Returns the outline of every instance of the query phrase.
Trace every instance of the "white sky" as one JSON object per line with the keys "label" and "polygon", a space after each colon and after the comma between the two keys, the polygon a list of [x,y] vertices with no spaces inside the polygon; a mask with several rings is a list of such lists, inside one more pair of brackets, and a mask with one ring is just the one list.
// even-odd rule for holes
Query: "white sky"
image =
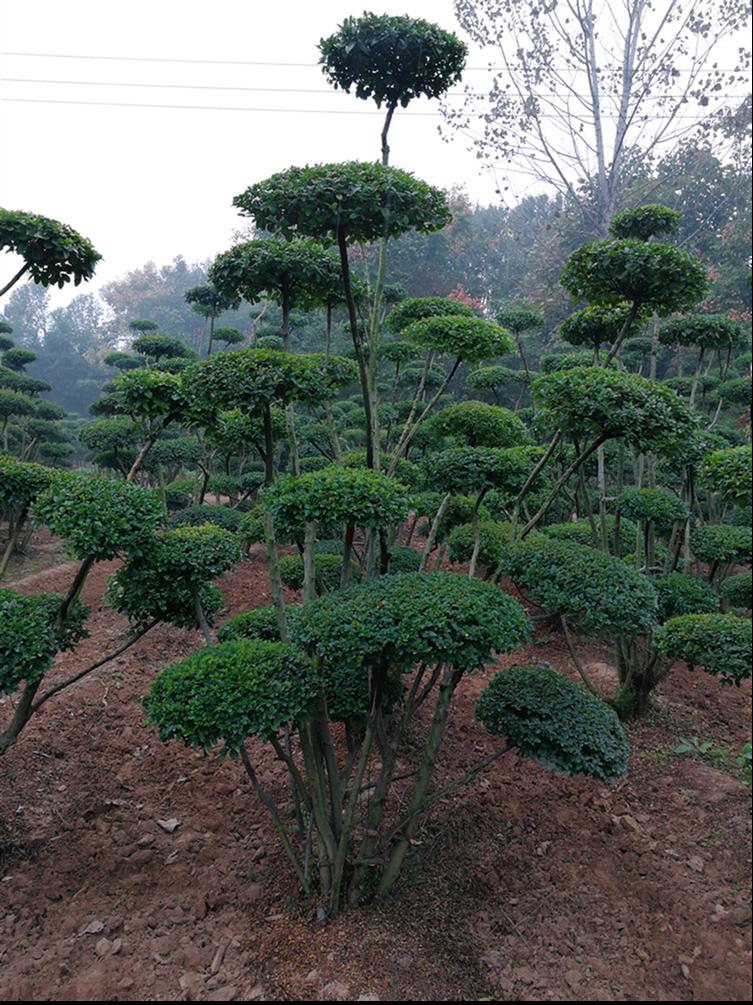
{"label": "white sky", "polygon": [[[2,98],[305,109],[335,109],[359,114],[286,113],[135,108],[5,101],[0,104],[0,128],[4,151],[0,161],[0,206],[42,213],[68,223],[91,239],[104,258],[92,283],[52,293],[56,304],[151,260],[163,265],[181,252],[188,260],[206,259],[225,249],[241,219],[231,205],[232,197],[250,184],[293,164],[378,158],[381,120],[373,104],[331,89],[317,65],[317,40],[331,33],[346,16],[363,12],[361,0],[214,0],[209,4],[186,0],[132,0],[127,4],[89,0],[37,0],[21,4],[4,0],[0,27],[1,49],[6,52],[309,64],[302,66],[250,66],[2,56]],[[438,115],[413,116],[413,111],[438,113],[438,103],[421,100],[396,115],[391,132],[392,162],[441,187],[463,182],[473,198],[483,202],[495,201],[493,177],[483,174],[460,138],[448,145],[438,136]],[[364,6],[380,12],[424,17],[457,31],[451,0],[381,0]],[[191,89],[97,86],[19,82],[19,78],[49,81],[105,81],[192,85]],[[198,90],[199,84],[268,89],[256,91]],[[11,259],[0,259],[0,281],[10,278]],[[317,93],[278,93],[269,88],[311,88]],[[475,52],[468,65],[479,67],[490,59]],[[481,82],[485,74],[470,71]]]}

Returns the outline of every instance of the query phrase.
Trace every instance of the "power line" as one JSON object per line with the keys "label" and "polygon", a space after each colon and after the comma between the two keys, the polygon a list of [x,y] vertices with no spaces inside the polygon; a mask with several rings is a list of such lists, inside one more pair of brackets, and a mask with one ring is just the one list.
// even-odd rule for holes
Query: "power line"
{"label": "power line", "polygon": [[[324,109],[302,108],[273,108],[238,106],[224,106],[100,101],[64,99],[23,98],[0,98],[4,102],[88,106],[157,109],[247,112],[285,114],[334,114],[345,115],[382,116],[382,112],[365,109]],[[443,117],[443,112],[414,111],[405,113],[401,116],[403,120],[410,117]],[[639,116],[640,122],[664,120],[666,116],[661,115]],[[697,116],[673,116],[677,120],[696,120]],[[559,119],[559,115],[546,113],[537,117]],[[619,118],[617,114],[600,116],[604,118]]]}
{"label": "power line", "polygon": [[[200,59],[193,59],[169,57],[124,56],[89,54],[21,52],[0,51],[0,55],[5,56],[32,58],[78,59],[87,60],[143,62],[189,64],[251,66],[293,68],[319,68],[321,64],[308,62],[296,62]],[[464,70],[475,71],[504,70],[508,68],[500,65],[487,64],[482,66],[467,66]],[[734,72],[741,68],[735,67],[713,67],[724,72]],[[565,70],[578,69],[574,66],[552,67],[556,70]],[[679,68],[689,73],[694,67]]]}
{"label": "power line", "polygon": [[[111,87],[198,90],[231,91],[266,93],[286,93],[340,95],[346,92],[329,88],[256,87],[252,86],[202,84],[177,84],[157,82],[97,81],[66,80],[41,78],[24,78],[2,77],[0,83],[11,83]],[[447,96],[463,97],[468,96],[488,96],[484,91],[448,91]],[[740,94],[710,95],[708,98],[719,101],[748,97],[744,92]],[[683,97],[680,92],[657,95],[646,95],[646,99],[657,100],[674,97]],[[575,96],[587,98],[591,96],[584,94],[547,92],[544,97],[560,97]]]}

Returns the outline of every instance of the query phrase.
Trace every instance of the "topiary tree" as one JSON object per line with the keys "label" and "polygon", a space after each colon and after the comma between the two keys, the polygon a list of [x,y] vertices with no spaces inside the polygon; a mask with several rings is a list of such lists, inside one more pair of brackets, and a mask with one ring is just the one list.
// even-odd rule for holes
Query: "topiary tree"
{"label": "topiary tree", "polygon": [[667,660],[684,660],[690,670],[700,667],[720,680],[721,684],[734,684],[739,686],[742,681],[751,677],[751,622],[746,618],[741,618],[733,614],[690,614],[670,619],[654,633],[654,644],[659,653]]}
{"label": "topiary tree", "polygon": [[0,513],[7,522],[8,536],[0,561],[0,580],[4,576],[17,545],[26,522],[31,506],[40,493],[49,486],[56,474],[53,469],[35,463],[23,462],[7,454],[0,453]]}
{"label": "topiary tree", "polygon": [[451,219],[445,196],[406,172],[378,164],[348,162],[289,169],[249,188],[233,200],[243,215],[252,216],[259,228],[281,233],[287,237],[308,237],[337,244],[352,342],[359,370],[366,422],[367,451],[371,468],[379,469],[379,440],[376,413],[376,381],[378,346],[379,278],[368,325],[368,345],[364,346],[362,327],[359,320],[348,255],[348,244],[356,242],[386,241],[410,230],[429,232],[442,228]]}
{"label": "topiary tree", "polygon": [[[209,321],[209,335],[206,356],[211,356],[216,333],[216,320],[223,313],[231,309],[237,309],[240,303],[240,297],[236,295],[230,295],[218,289],[211,282],[190,288],[184,295],[185,301],[191,305],[194,311]],[[242,341],[242,335],[240,339],[234,341]]]}
{"label": "topiary tree", "polygon": [[741,446],[712,451],[703,458],[699,466],[698,473],[700,484],[709,491],[718,495],[725,506],[731,503],[740,503],[749,497],[753,489],[753,459],[750,445]]}
{"label": "topiary tree", "polygon": [[[146,358],[148,366],[160,369],[166,361],[184,358],[195,358],[196,354],[177,337],[169,335],[155,333],[151,328],[142,332],[132,343],[131,348],[137,354]],[[152,322],[131,322],[129,328],[137,324],[152,324]]]}
{"label": "topiary tree", "polygon": [[526,334],[541,330],[546,322],[544,317],[534,306],[524,303],[508,303],[500,306],[496,311],[496,319],[498,324],[513,334],[529,385],[531,381],[531,370],[526,353],[524,342]]}
{"label": "topiary tree", "polygon": [[[689,400],[691,407],[695,402],[696,393],[706,352],[717,352],[720,360],[720,369],[724,371],[728,369],[732,350],[742,339],[743,331],[739,323],[723,315],[712,315],[694,314],[673,317],[664,323],[660,332],[660,343],[669,346],[697,347],[699,351],[695,373],[691,384]],[[727,363],[725,367],[721,367],[721,353],[726,349]]]}
{"label": "topiary tree", "polygon": [[712,613],[716,611],[718,602],[717,594],[703,581],[682,573],[670,572],[652,578],[651,582],[656,592],[658,603],[657,619],[660,625],[672,618],[683,615]]}
{"label": "topiary tree", "polygon": [[621,239],[632,239],[647,242],[654,238],[670,236],[675,235],[678,231],[682,216],[681,212],[660,204],[646,204],[616,214],[612,219],[609,230],[612,235]]}
{"label": "topiary tree", "polygon": [[[445,574],[384,576],[344,591],[328,594],[297,609],[292,635],[295,649],[256,639],[227,642],[171,668],[157,678],[146,701],[147,714],[165,739],[178,738],[204,750],[219,742],[241,758],[255,789],[272,816],[304,891],[311,892],[315,876],[304,864],[309,855],[316,856],[319,891],[334,915],[346,897],[354,904],[375,890],[386,896],[393,888],[423,809],[443,792],[429,794],[433,766],[446,727],[452,698],[465,673],[486,663],[494,651],[504,652],[526,638],[531,627],[521,605],[490,585]],[[403,814],[388,834],[382,828],[386,800],[393,783],[406,729],[417,709],[433,694],[438,695],[429,734]],[[252,735],[268,742],[289,772],[295,793],[296,834],[289,832],[286,815],[260,783],[244,742]],[[360,726],[348,729],[351,755],[344,771],[335,758],[330,722],[335,716]],[[409,684],[403,705],[393,713],[394,702],[384,698],[404,676]],[[292,722],[301,756],[289,754],[280,732],[286,722]],[[381,761],[374,785],[364,789],[365,772],[379,750]],[[358,805],[365,816],[366,828],[356,827]],[[383,870],[371,863],[387,862]],[[305,842],[311,831],[317,840]]]}
{"label": "topiary tree", "polygon": [[424,20],[403,16],[378,15],[366,12],[360,18],[348,17],[339,27],[337,32],[319,43],[320,63],[329,82],[349,93],[353,86],[358,99],[373,99],[378,108],[387,107],[381,138],[382,163],[387,166],[389,159],[388,133],[394,113],[398,106],[405,107],[416,97],[437,98],[461,78],[468,49],[456,35]]}
{"label": "topiary tree", "polygon": [[505,448],[523,445],[529,441],[529,435],[524,424],[516,414],[508,409],[476,401],[462,401],[442,409],[430,419],[431,432],[436,435],[453,437],[461,446]]}
{"label": "topiary tree", "polygon": [[102,257],[89,241],[67,225],[41,215],[25,212],[0,209],[0,248],[20,256],[24,262],[23,266],[0,291],[0,296],[5,295],[27,272],[33,282],[46,286],[55,285],[62,287],[73,279],[75,286],[92,277],[97,263]]}
{"label": "topiary tree", "polygon": [[213,644],[210,628],[213,616],[224,606],[224,598],[212,581],[232,567],[241,558],[241,549],[236,535],[214,524],[206,523],[198,526],[188,525],[170,530],[154,539],[146,555],[132,555],[112,577],[108,586],[107,598],[112,607],[128,617],[139,630],[148,630],[158,622],[169,623],[182,628],[200,628],[208,646]]}
{"label": "topiary tree", "polygon": [[750,610],[753,605],[751,598],[751,592],[753,587],[751,571],[744,571],[728,577],[722,583],[720,589],[720,596],[724,610],[730,607],[744,611]]}
{"label": "topiary tree", "polygon": [[[599,351],[604,345],[611,346],[617,341],[629,319],[630,311],[629,306],[601,307],[587,307],[569,315],[560,325],[560,333],[562,338],[571,345],[578,347],[583,346],[590,348],[593,354],[593,364],[599,363]],[[631,320],[625,339],[631,334],[639,334],[641,325],[639,317]]]}
{"label": "topiary tree", "polygon": [[735,565],[741,563],[750,564],[752,560],[752,547],[751,528],[731,525],[707,525],[695,530],[691,536],[691,549],[697,560],[708,565],[708,581],[715,586],[728,575]]}
{"label": "topiary tree", "polygon": [[655,563],[655,539],[656,531],[669,532],[685,523],[689,516],[688,507],[683,501],[670,491],[658,488],[642,488],[630,487],[622,491],[617,499],[619,511],[638,524],[638,535],[636,541],[636,568],[641,568],[641,535],[646,570],[651,570]]}
{"label": "topiary tree", "polygon": [[303,598],[308,599],[313,595],[314,555],[317,527],[333,526],[344,529],[341,583],[345,587],[349,579],[353,543],[356,526],[380,532],[382,571],[386,572],[390,560],[386,528],[405,520],[408,512],[408,488],[392,478],[367,468],[330,466],[298,477],[281,477],[265,494],[265,504],[271,512],[277,529],[286,537],[305,538],[303,557],[305,570]]}
{"label": "topiary tree", "polygon": [[474,391],[490,391],[493,395],[496,403],[499,404],[500,393],[503,388],[510,386],[516,386],[529,383],[528,377],[524,371],[515,370],[501,365],[477,367],[469,372],[466,378],[466,385]]}

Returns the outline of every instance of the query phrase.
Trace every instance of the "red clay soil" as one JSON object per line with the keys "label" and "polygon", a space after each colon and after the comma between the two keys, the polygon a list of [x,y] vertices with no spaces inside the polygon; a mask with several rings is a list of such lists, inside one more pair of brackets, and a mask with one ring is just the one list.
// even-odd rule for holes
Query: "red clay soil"
{"label": "red clay soil", "polygon": [[[735,758],[749,737],[749,688],[721,688],[713,678],[678,667],[663,687],[649,720],[629,728],[632,751],[630,775],[613,790],[585,778],[566,778],[510,753],[478,780],[436,804],[423,829],[402,889],[393,901],[347,912],[321,929],[304,913],[272,828],[238,765],[203,757],[178,744],[163,745],[144,723],[138,701],[159,669],[201,646],[198,635],[160,626],[110,666],[48,703],[0,764],[0,996],[4,1000],[271,1000],[742,1001],[750,999],[750,792],[736,776]],[[464,682],[438,769],[438,783],[462,774],[497,744],[474,722],[473,703],[495,667]],[[95,660],[124,632],[124,619],[98,604],[112,564],[102,564],[90,576],[83,598],[93,606],[90,640],[60,661],[61,674]],[[255,554],[223,583],[229,613],[269,603],[269,585],[261,555]],[[63,590],[72,572],[70,564],[35,573],[16,584],[23,591]],[[546,660],[566,671],[567,655],[557,636],[516,654],[514,662]],[[681,737],[697,736],[718,746],[715,765],[673,752]],[[614,682],[606,647],[582,650],[592,673],[608,689]],[[263,780],[284,799],[284,778],[273,759],[260,752]],[[180,821],[169,833],[157,821]]]}

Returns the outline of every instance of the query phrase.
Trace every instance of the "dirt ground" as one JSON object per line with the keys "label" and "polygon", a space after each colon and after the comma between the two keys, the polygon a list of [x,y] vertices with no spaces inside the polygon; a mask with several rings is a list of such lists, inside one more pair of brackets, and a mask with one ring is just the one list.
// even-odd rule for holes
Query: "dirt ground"
{"label": "dirt ground", "polygon": [[[649,719],[629,729],[632,753],[629,777],[613,789],[584,778],[569,779],[510,754],[493,765],[479,780],[434,805],[398,896],[391,902],[347,912],[321,929],[300,909],[295,885],[266,816],[237,764],[204,757],[178,744],[162,745],[144,721],[138,703],[157,671],[201,645],[198,635],[160,626],[108,667],[48,703],[0,765],[0,998],[7,1000],[229,1001],[262,1000],[745,1001],[751,992],[750,793],[737,776],[736,756],[749,737],[750,687],[723,688],[709,676],[678,667],[663,686]],[[438,769],[438,783],[459,776],[498,744],[474,722],[473,704],[495,667],[464,681]],[[116,642],[126,626],[123,618],[98,604],[113,563],[102,563],[88,579],[84,598],[93,608],[88,642],[58,661],[61,675],[93,661]],[[223,582],[228,614],[270,602],[263,558],[255,553]],[[31,573],[14,585],[25,592],[65,590],[73,567],[58,565]],[[561,638],[545,636],[506,663],[545,660],[565,670],[569,662]],[[595,679],[609,689],[614,679],[607,648],[595,645],[581,653]],[[680,738],[697,737],[716,746],[705,758],[674,753]],[[284,797],[284,780],[275,762],[262,754],[262,780]],[[0,700],[0,719],[6,718],[11,699]]]}

